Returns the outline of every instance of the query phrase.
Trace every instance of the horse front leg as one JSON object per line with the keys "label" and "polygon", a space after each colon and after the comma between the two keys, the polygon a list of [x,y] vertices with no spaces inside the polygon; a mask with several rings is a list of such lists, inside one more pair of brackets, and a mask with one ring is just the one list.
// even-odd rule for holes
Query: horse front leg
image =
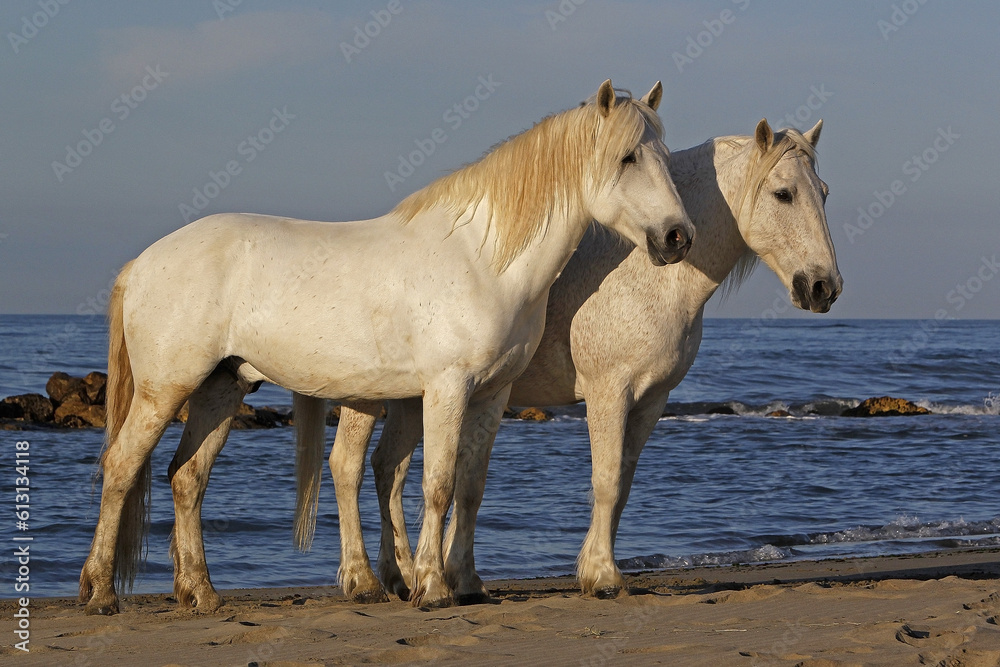
{"label": "horse front leg", "polygon": [[625,428],[621,488],[614,512],[612,531],[612,546],[614,545],[623,511],[627,502],[640,454],[662,414],[667,401],[669,392],[656,391],[658,392],[648,392],[638,400],[628,415]]}
{"label": "horse front leg", "polygon": [[403,600],[409,599],[410,592],[408,584],[412,576],[413,560],[402,502],[402,496],[412,455],[423,434],[421,398],[391,401],[379,441],[371,459],[380,508],[381,526],[381,540],[377,566],[378,575],[384,586]]}
{"label": "horse front leg", "polygon": [[446,580],[455,592],[456,601],[461,605],[487,603],[490,599],[489,593],[476,571],[474,555],[474,537],[476,518],[483,497],[491,452],[511,388],[508,384],[498,393],[490,397],[471,402],[464,421],[457,459],[454,501],[454,508],[445,542],[445,568]]}
{"label": "horse front leg", "polygon": [[356,401],[343,404],[329,463],[335,485],[339,519],[341,546],[341,554],[338,579],[345,594],[357,603],[372,603],[389,601],[385,591],[372,570],[368,555],[364,544],[359,505],[359,495],[363,478],[365,458],[376,420],[382,409],[382,401]]}
{"label": "horse front leg", "polygon": [[453,499],[457,456],[463,421],[473,385],[468,378],[443,378],[440,384],[426,389],[423,398],[424,428],[424,455],[423,488],[425,507],[424,518],[416,551],[410,590],[412,606],[444,607],[453,605],[452,592],[445,579],[442,547],[444,520]]}
{"label": "horse front leg", "polygon": [[592,482],[593,500],[591,524],[577,560],[577,572],[583,594],[602,598],[616,597],[625,586],[624,579],[614,560],[613,543],[615,509],[621,495],[625,422],[629,407],[624,391],[607,390],[587,395],[587,415],[592,454]]}
{"label": "horse front leg", "polygon": [[174,564],[174,593],[179,604],[213,612],[225,603],[211,583],[205,555],[202,527],[202,506],[212,467],[227,440],[234,416],[249,388],[226,370],[219,369],[213,372],[189,398],[189,416],[178,447],[168,469],[175,510],[175,523],[169,551]]}

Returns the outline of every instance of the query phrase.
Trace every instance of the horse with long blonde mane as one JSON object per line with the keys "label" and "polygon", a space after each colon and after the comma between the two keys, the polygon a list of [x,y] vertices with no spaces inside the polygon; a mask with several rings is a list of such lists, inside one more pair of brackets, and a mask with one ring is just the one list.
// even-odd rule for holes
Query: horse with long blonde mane
{"label": "horse with long blonde mane", "polygon": [[[694,148],[672,153],[671,172],[697,230],[698,242],[682,263],[651,271],[640,252],[596,228],[589,233],[551,290],[543,339],[526,371],[514,382],[509,402],[515,405],[556,406],[585,400],[591,441],[593,504],[591,525],[578,558],[577,573],[583,593],[612,598],[624,588],[624,580],[614,560],[614,541],[641,450],[662,413],[669,394],[693,363],[701,340],[703,307],[717,288],[734,289],[761,257],[788,288],[792,302],[800,308],[825,313],[842,290],[842,282],[824,211],[828,188],[815,173],[815,149],[822,123],[803,134],[791,129],[774,133],[763,119],[752,136],[720,137]],[[387,419],[372,460],[381,509],[382,538],[377,570],[385,587],[405,599],[409,594],[406,580],[412,565],[401,501],[410,454],[422,435],[419,400],[390,402]],[[339,512],[348,511],[340,495],[357,497],[357,490],[345,476],[341,462],[353,450],[365,451],[374,426],[374,413],[345,409],[338,427],[346,435],[330,462],[338,490]],[[347,556],[358,553],[355,543],[343,547],[341,573],[345,592],[359,602],[386,598],[368,563]],[[461,443],[470,469],[484,474],[461,477],[455,502],[479,503],[485,482],[486,463],[492,441],[478,440]],[[470,558],[474,527],[457,515],[449,527],[446,553],[450,561]]]}
{"label": "horse with long blonde mane", "polygon": [[[381,218],[336,224],[248,214],[206,216],[156,242],[120,271],[111,299],[107,439],[101,462],[104,477],[99,517],[90,553],[81,571],[80,594],[88,613],[117,613],[119,605],[116,588],[133,582],[147,528],[151,452],[186,399],[190,414],[169,473],[177,515],[172,548],[178,601],[213,610],[221,604],[205,562],[200,512],[211,466],[226,440],[235,411],[254,384],[265,380],[293,390],[301,480],[297,524],[306,527],[314,514],[323,449],[324,399],[359,401],[423,397],[426,462],[424,474],[426,514],[409,584],[414,604],[448,605],[458,596],[485,592],[474,572],[446,583],[442,551],[443,524],[455,487],[458,446],[466,416],[498,415],[506,404],[511,382],[525,368],[541,337],[549,289],[594,218],[644,249],[650,262],[661,265],[683,259],[694,233],[667,170],[668,155],[655,111],[661,89],[658,83],[644,101],[618,95],[607,80],[591,103],[551,117],[497,147],[479,161],[433,183]],[[299,530],[299,544],[308,545],[311,529]]]}

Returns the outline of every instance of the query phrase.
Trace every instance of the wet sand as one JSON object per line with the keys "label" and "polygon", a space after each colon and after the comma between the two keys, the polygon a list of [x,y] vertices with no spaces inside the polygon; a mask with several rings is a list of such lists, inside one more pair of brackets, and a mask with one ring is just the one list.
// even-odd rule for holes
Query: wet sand
{"label": "wet sand", "polygon": [[345,600],[337,587],[225,590],[226,606],[211,614],[181,608],[167,595],[125,595],[121,614],[110,617],[85,617],[81,603],[69,598],[32,599],[29,654],[13,649],[15,602],[0,601],[4,642],[0,663],[22,665],[239,665],[280,666],[420,663],[585,665],[626,664],[705,665],[800,665],[804,667],[934,665],[973,667],[1000,666],[1000,549],[976,549],[910,556],[866,558],[659,571],[628,577],[632,595],[605,601],[581,597],[572,578],[488,581],[495,603],[435,610],[418,609],[397,600],[382,604],[357,605]]}

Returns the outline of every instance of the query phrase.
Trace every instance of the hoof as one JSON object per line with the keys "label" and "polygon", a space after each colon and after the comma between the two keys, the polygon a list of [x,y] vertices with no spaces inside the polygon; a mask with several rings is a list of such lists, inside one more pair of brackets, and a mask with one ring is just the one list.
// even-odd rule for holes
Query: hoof
{"label": "hoof", "polygon": [[224,601],[211,584],[206,578],[192,585],[188,585],[186,580],[176,580],[174,587],[174,596],[180,606],[194,609],[200,612],[214,612],[224,605]]}
{"label": "hoof", "polygon": [[459,606],[464,606],[482,604],[488,604],[492,602],[492,599],[488,592],[477,592],[479,593],[458,594],[456,601]]}
{"label": "hoof", "polygon": [[618,586],[608,586],[594,590],[594,596],[598,599],[604,600],[617,598],[623,589]]}
{"label": "hoof", "polygon": [[388,597],[385,592],[381,588],[372,590],[359,591],[352,594],[351,598],[354,603],[361,604],[372,604],[388,602]]}
{"label": "hoof", "polygon": [[415,600],[412,602],[413,606],[426,609],[441,609],[454,606],[454,600],[449,596],[432,600]]}
{"label": "hoof", "polygon": [[192,600],[191,607],[201,612],[212,612],[216,611],[224,605],[224,599],[216,593],[213,592],[213,594],[202,598],[196,598]]}

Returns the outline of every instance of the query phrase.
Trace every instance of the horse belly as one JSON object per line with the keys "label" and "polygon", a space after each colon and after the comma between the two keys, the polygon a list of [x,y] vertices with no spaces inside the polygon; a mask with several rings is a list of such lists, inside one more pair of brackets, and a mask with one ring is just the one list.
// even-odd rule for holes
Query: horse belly
{"label": "horse belly", "polygon": [[365,398],[374,400],[409,397],[421,394],[422,385],[408,334],[401,328],[391,333],[374,329],[370,315],[348,314],[342,307],[335,317],[310,323],[296,322],[288,318],[276,318],[271,325],[261,327],[241,340],[234,342],[233,352],[247,361],[251,367],[274,383],[302,394],[340,400]]}

